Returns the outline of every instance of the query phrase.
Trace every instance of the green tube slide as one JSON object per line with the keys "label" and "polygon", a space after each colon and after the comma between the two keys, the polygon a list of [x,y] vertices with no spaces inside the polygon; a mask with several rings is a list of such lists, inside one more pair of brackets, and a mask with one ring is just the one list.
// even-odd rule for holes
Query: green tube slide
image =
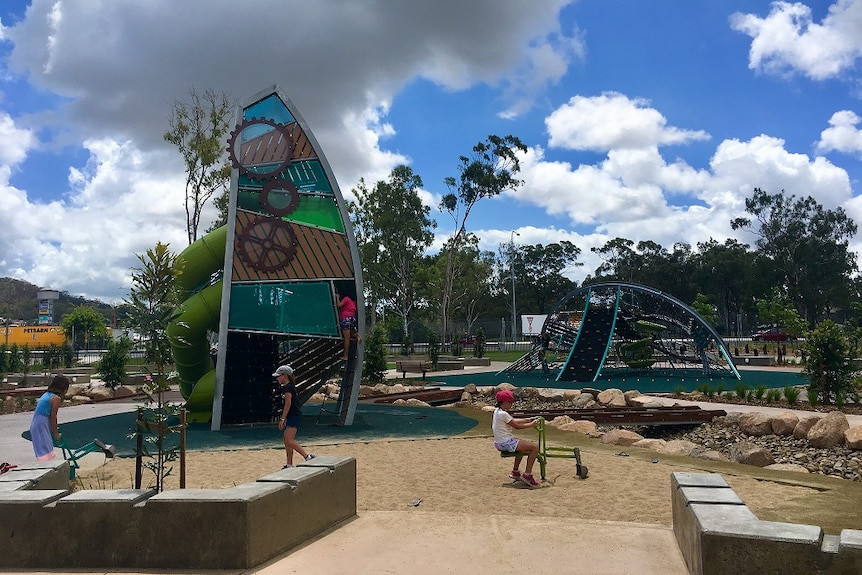
{"label": "green tube slide", "polygon": [[186,406],[190,421],[207,421],[211,417],[212,405],[215,383],[215,374],[209,352],[208,331],[218,329],[223,281],[219,281],[195,291],[215,273],[223,267],[225,254],[227,226],[222,226],[193,243],[177,257],[183,262],[182,273],[177,277],[182,288],[192,293],[190,297],[176,308],[174,318],[166,328],[182,395],[186,400]]}

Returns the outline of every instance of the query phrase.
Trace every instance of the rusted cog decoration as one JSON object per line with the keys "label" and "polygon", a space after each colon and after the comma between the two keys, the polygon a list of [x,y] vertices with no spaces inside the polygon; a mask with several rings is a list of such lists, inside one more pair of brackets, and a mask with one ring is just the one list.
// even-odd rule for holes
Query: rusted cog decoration
{"label": "rusted cog decoration", "polygon": [[[249,120],[244,120],[231,131],[227,149],[231,163],[240,173],[259,181],[277,178],[292,162],[295,146],[292,137],[285,125],[266,118],[253,118]],[[249,131],[243,140],[243,132],[249,128]]]}
{"label": "rusted cog decoration", "polygon": [[[278,216],[284,216],[289,214],[295,210],[300,200],[299,192],[294,184],[288,180],[280,179],[268,181],[265,185],[260,197],[260,203],[262,207],[272,214]],[[289,203],[279,208],[270,201],[270,194],[278,194],[285,191],[290,197]]]}
{"label": "rusted cog decoration", "polygon": [[292,261],[296,254],[298,242],[296,235],[289,223],[273,218],[256,218],[251,224],[238,234],[238,253],[241,259],[256,270],[263,272],[269,272],[284,268]]}

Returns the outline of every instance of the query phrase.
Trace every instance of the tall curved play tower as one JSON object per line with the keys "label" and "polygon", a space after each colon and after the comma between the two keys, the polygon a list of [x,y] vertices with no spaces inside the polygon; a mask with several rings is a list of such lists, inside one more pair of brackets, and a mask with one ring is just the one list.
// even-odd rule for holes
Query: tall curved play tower
{"label": "tall curved play tower", "polygon": [[[342,384],[337,403],[328,410],[347,426],[353,421],[361,377],[362,347],[352,342],[348,362],[341,361],[343,345],[338,324],[337,294],[350,296],[357,302],[359,331],[364,331],[362,280],[357,247],[346,206],[331,169],[311,131],[288,98],[276,85],[250,98],[237,112],[237,122],[227,145],[232,167],[228,224],[200,239],[179,255],[184,265],[179,281],[190,296],[178,309],[168,331],[181,389],[192,421],[211,421],[211,428],[277,421],[283,401],[271,372],[281,363],[293,366],[301,404],[323,386],[336,377]],[[217,332],[218,356],[211,356],[210,342]]]}
{"label": "tall curved play tower", "polygon": [[[513,373],[542,372],[546,379],[587,383],[633,379],[691,382],[712,378],[739,380],[740,376],[722,339],[712,326],[692,308],[670,295],[644,285],[621,282],[603,282],[589,285],[576,289],[560,300],[545,321],[539,343],[524,356],[503,371]],[[540,360],[544,352],[545,366]]]}

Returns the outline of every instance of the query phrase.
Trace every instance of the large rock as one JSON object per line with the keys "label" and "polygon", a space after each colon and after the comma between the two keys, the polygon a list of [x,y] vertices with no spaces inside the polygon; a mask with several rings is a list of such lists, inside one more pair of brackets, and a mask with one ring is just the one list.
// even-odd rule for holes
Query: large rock
{"label": "large rock", "polygon": [[114,389],[114,393],[113,395],[114,399],[118,399],[122,398],[131,397],[137,395],[136,391],[128,386],[122,385]]}
{"label": "large rock", "polygon": [[580,409],[585,409],[593,407],[597,405],[594,398],[592,394],[586,393],[581,393],[574,398],[574,406]]}
{"label": "large rock", "polygon": [[810,415],[812,416],[802,416],[794,429],[793,434],[794,438],[799,439],[806,439],[809,431],[821,418],[821,416]]}
{"label": "large rock", "polygon": [[415,398],[410,398],[408,399],[398,399],[393,402],[393,405],[405,406],[418,407],[431,407],[430,404]]}
{"label": "large rock", "polygon": [[851,427],[844,432],[845,442],[845,446],[850,449],[857,450],[862,450],[862,425]]}
{"label": "large rock", "polygon": [[653,408],[662,407],[663,404],[653,397],[645,395],[640,395],[635,397],[627,398],[627,404],[630,406],[640,408]]}
{"label": "large rock", "polygon": [[602,391],[598,394],[597,401],[599,404],[612,407],[626,407],[626,401],[623,393],[620,389],[613,388]]}
{"label": "large rock", "polygon": [[799,417],[792,412],[783,412],[772,418],[772,433],[781,436],[789,436],[793,434],[795,428],[799,421]]}
{"label": "large rock", "polygon": [[707,450],[693,453],[692,456],[701,459],[724,462],[729,461],[728,457],[719,451],[715,450]]}
{"label": "large rock", "polygon": [[604,434],[601,439],[602,444],[620,445],[623,446],[629,446],[638,441],[644,439],[644,437],[632,431],[621,429],[614,429],[609,432]]}
{"label": "large rock", "polygon": [[746,441],[739,441],[731,447],[729,456],[731,460],[739,463],[761,467],[774,464],[775,460],[769,451],[751,443]]}
{"label": "large rock", "polygon": [[656,451],[666,455],[689,456],[700,449],[700,446],[693,442],[684,440],[672,440],[666,442],[663,446],[656,448]]}
{"label": "large rock", "polygon": [[517,387],[507,382],[502,382],[495,387],[493,393],[496,394],[496,392],[503,390],[509,390],[514,392],[517,398],[518,393],[516,393]]}
{"label": "large rock", "polygon": [[465,386],[464,391],[471,394],[476,394],[478,390],[476,385],[473,383],[469,383]]}
{"label": "large rock", "polygon": [[113,398],[113,390],[105,386],[95,386],[91,388],[80,393],[89,397],[95,401],[111,399]]}
{"label": "large rock", "polygon": [[809,471],[803,466],[795,464],[791,464],[787,463],[781,464],[776,463],[763,467],[766,469],[781,471],[787,471],[803,473],[809,473]]}
{"label": "large rock", "polygon": [[562,424],[558,428],[565,431],[572,431],[593,437],[597,434],[597,426],[595,422],[587,420],[578,420]]}
{"label": "large rock", "polygon": [[633,447],[643,448],[652,450],[657,451],[668,442],[664,439],[652,438],[645,438],[647,439],[640,440],[632,444]]}
{"label": "large rock", "polygon": [[771,417],[765,413],[757,412],[742,413],[738,419],[738,424],[741,431],[745,434],[751,436],[762,436],[772,434],[772,424]]}
{"label": "large rock", "polygon": [[557,389],[546,388],[542,388],[538,390],[538,396],[543,400],[552,402],[556,402],[563,401],[565,398],[564,391]]}
{"label": "large rock", "polygon": [[642,395],[639,391],[635,390],[628,390],[624,392],[624,398],[625,398],[628,405],[631,405],[630,401],[634,398],[639,397]]}
{"label": "large rock", "polygon": [[78,384],[72,383],[69,387],[64,397],[66,399],[70,399],[77,395],[83,395],[89,388],[89,384],[83,384],[85,383]]}
{"label": "large rock", "polygon": [[558,428],[563,425],[569,424],[574,422],[574,419],[567,415],[564,415],[555,417],[549,421],[547,421],[547,425]]}
{"label": "large rock", "polygon": [[824,449],[829,449],[842,445],[844,441],[844,433],[849,427],[849,423],[845,415],[837,410],[829,413],[818,421],[808,432],[807,437],[809,444],[813,447]]}

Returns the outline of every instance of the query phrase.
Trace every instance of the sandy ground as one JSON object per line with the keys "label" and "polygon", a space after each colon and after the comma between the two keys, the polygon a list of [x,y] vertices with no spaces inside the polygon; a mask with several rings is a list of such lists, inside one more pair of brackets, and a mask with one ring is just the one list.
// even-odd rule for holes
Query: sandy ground
{"label": "sandy ground", "polygon": [[[541,489],[529,490],[508,480],[507,474],[513,460],[500,458],[488,437],[387,441],[306,446],[315,453],[356,457],[357,463],[357,489],[358,511],[407,511],[414,500],[421,499],[419,506],[423,511],[483,515],[512,512],[523,516],[596,519],[671,526],[670,474],[675,471],[712,471],[710,462],[687,458],[673,458],[634,448],[625,448],[625,457],[618,446],[606,446],[595,440],[572,434],[571,441],[581,446],[583,462],[590,470],[586,481],[576,477],[576,465],[574,459],[551,459],[548,464],[547,480]],[[284,450],[250,449],[218,452],[192,452],[187,455],[187,488],[222,488],[253,481],[280,468],[284,462]],[[763,517],[778,508],[795,505],[802,507],[824,493],[823,488],[781,479],[771,480],[748,475],[745,466],[724,467],[720,472],[756,515]],[[81,489],[126,489],[133,486],[134,459],[117,458],[96,469],[80,473],[78,483]],[[179,463],[175,462],[166,484],[168,489],[178,488]],[[144,485],[153,480],[152,473],[144,469]],[[537,479],[539,467],[537,463],[534,470]]]}

